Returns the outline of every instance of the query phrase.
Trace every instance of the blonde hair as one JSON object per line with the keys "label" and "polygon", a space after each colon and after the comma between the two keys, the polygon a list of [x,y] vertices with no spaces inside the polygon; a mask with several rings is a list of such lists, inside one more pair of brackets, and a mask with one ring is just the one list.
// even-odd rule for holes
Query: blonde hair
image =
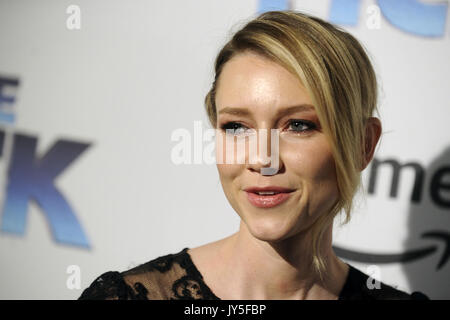
{"label": "blonde hair", "polygon": [[330,212],[319,217],[310,228],[312,239],[312,265],[322,280],[326,263],[320,251],[324,231],[332,224],[334,217],[343,209],[346,215],[343,225],[350,221],[354,195],[362,187],[361,174],[365,142],[365,123],[377,109],[377,85],[376,76],[369,58],[361,44],[351,35],[338,27],[320,19],[303,13],[288,10],[265,12],[246,24],[243,28],[236,32],[220,51],[215,62],[215,78],[211,88],[205,98],[206,111],[213,127],[217,127],[217,118],[215,96],[221,71],[228,60],[237,54],[249,51],[257,53],[279,64],[297,76],[310,95],[324,133],[329,140],[335,163],[339,198]]}

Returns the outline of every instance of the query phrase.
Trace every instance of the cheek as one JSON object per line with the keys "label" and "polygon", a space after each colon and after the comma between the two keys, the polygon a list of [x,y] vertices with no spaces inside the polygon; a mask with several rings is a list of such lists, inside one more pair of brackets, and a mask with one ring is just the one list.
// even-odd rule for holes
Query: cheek
{"label": "cheek", "polygon": [[287,170],[293,174],[295,180],[299,181],[302,189],[303,189],[302,196],[308,203],[308,216],[316,216],[330,210],[339,198],[334,160],[330,150],[327,144],[316,143],[316,144],[304,141],[303,145],[296,148],[291,148],[286,155],[286,162]]}
{"label": "cheek", "polygon": [[217,164],[217,167],[221,180],[233,180],[238,174],[239,170],[237,165],[229,164]]}
{"label": "cheek", "polygon": [[242,171],[242,165],[224,164],[217,164],[217,167],[221,184],[224,191],[228,198],[233,197],[238,187],[239,177]]}
{"label": "cheek", "polygon": [[[239,177],[246,165],[237,164],[236,159],[236,153],[231,150],[235,147],[230,147],[230,144],[226,142],[229,141],[223,133],[219,132],[216,136],[216,157],[217,167],[219,175],[222,188],[226,197],[230,203],[233,208],[237,211],[237,199],[239,188]],[[230,153],[235,155],[230,157]]]}
{"label": "cheek", "polygon": [[315,194],[319,192],[331,193],[335,193],[337,189],[337,183],[334,159],[328,144],[323,141],[311,140],[297,142],[295,146],[291,144],[288,148],[284,148],[283,152],[284,160],[287,170],[299,178],[303,185],[311,190],[308,192]]}
{"label": "cheek", "polygon": [[237,156],[242,153],[237,152],[237,148],[241,145],[235,141],[234,138],[227,137],[227,136],[220,132],[216,136],[216,155],[217,167],[222,183],[223,184],[231,182],[242,172],[243,167],[245,167],[245,161],[244,159],[239,159],[244,162],[239,162]]}
{"label": "cheek", "polygon": [[217,164],[217,167],[223,191],[231,206],[239,213],[238,202],[239,182],[239,177],[241,170],[239,165],[223,164]]}

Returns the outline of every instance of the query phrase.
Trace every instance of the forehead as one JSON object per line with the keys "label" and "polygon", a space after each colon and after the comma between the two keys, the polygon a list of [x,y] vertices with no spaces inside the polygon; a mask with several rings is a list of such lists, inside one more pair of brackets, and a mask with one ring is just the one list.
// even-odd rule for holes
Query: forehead
{"label": "forehead", "polygon": [[216,94],[216,104],[218,111],[222,108],[227,107],[245,107],[250,109],[255,108],[259,110],[269,108],[274,111],[281,107],[286,106],[305,104],[312,104],[311,100],[307,91],[297,77],[280,65],[260,55],[253,53],[243,53],[237,55],[225,64],[221,73]]}

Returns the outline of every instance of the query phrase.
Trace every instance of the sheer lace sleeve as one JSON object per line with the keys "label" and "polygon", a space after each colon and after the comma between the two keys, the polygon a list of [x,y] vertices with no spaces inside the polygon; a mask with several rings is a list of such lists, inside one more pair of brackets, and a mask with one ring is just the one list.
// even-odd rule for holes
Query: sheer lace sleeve
{"label": "sheer lace sleeve", "polygon": [[111,271],[104,273],[94,280],[88,288],[86,288],[78,299],[83,300],[184,300],[210,299],[219,300],[204,282],[202,276],[193,263],[187,252],[188,248],[184,248],[183,250],[175,254],[170,254],[162,256],[123,272]]}
{"label": "sheer lace sleeve", "polygon": [[114,271],[110,271],[105,273],[104,273],[94,280],[90,286],[84,290],[78,300],[137,300],[146,299],[147,291],[142,285],[136,284],[134,289],[125,281],[121,273]]}
{"label": "sheer lace sleeve", "polygon": [[[187,251],[188,247],[175,254],[170,254],[162,256],[123,272],[111,271],[102,274],[92,282],[90,286],[86,288],[78,299],[83,300],[202,300],[221,300],[211,290],[203,280],[203,277],[191,259]],[[429,297],[420,291],[416,291],[411,294],[406,293],[384,283],[381,284],[381,290],[372,290],[367,287],[368,275],[350,265],[349,273],[338,300],[429,300]]]}

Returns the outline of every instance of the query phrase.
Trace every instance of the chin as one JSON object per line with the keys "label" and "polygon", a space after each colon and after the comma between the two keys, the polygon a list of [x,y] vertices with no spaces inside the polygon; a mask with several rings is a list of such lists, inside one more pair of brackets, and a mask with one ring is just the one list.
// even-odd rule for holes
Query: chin
{"label": "chin", "polygon": [[290,224],[285,221],[280,221],[279,217],[275,217],[275,219],[271,217],[262,217],[256,218],[252,217],[252,218],[243,220],[248,230],[251,235],[259,240],[263,241],[272,242],[277,242],[285,239],[289,237],[292,231]]}

